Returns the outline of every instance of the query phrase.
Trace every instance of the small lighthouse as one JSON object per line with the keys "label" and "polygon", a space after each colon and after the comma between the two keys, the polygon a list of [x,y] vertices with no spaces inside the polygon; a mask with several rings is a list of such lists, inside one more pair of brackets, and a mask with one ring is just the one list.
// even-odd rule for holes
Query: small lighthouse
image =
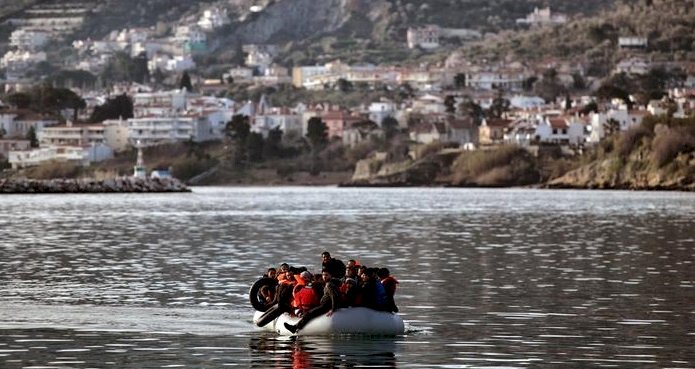
{"label": "small lighthouse", "polygon": [[143,153],[141,143],[138,139],[137,144],[138,151],[136,164],[134,167],[134,171],[133,176],[137,178],[146,178],[146,170],[144,162]]}

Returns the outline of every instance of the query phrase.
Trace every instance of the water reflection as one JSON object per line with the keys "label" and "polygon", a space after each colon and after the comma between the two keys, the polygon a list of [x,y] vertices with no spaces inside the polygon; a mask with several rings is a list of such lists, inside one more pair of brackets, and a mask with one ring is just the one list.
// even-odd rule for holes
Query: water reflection
{"label": "water reflection", "polygon": [[253,337],[248,341],[255,368],[287,368],[298,369],[321,368],[354,368],[358,367],[381,368],[397,368],[396,359],[397,343],[396,338],[378,337],[343,337],[339,336],[329,337],[281,337],[268,335],[268,336]]}

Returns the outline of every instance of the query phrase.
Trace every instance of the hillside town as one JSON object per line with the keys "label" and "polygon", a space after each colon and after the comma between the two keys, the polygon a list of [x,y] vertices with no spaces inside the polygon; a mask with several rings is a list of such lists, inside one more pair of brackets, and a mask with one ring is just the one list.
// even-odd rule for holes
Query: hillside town
{"label": "hillside town", "polygon": [[[588,65],[573,61],[550,59],[532,63],[522,60],[491,63],[466,59],[461,53],[452,52],[444,61],[413,66],[397,65],[350,64],[337,60],[315,65],[286,66],[277,63],[278,44],[243,44],[244,63],[233,67],[211,79],[196,74],[195,56],[208,52],[208,35],[231,22],[225,9],[210,7],[199,17],[189,17],[174,27],[171,35],[162,37],[152,28],[132,28],[112,31],[106,38],[69,40],[77,56],[66,69],[88,72],[97,76],[119,55],[144,59],[150,80],[122,82],[102,87],[95,83],[70,88],[85,102],[78,108],[64,108],[59,116],[36,111],[11,98],[29,91],[41,82],[24,72],[48,60],[44,49],[55,40],[65,40],[93,9],[79,2],[35,6],[29,18],[7,20],[15,28],[10,37],[11,48],[0,60],[3,71],[5,100],[0,103],[0,155],[15,170],[53,161],[67,161],[86,166],[106,160],[135,147],[147,147],[165,143],[222,141],[229,138],[228,123],[237,115],[249,117],[250,131],[267,138],[272,130],[281,130],[283,141],[292,142],[307,137],[310,118],[321,118],[330,140],[351,148],[367,140],[384,139],[393,128],[405,135],[413,146],[442,143],[454,145],[462,150],[480,150],[510,143],[531,149],[541,145],[559,145],[567,155],[578,155],[613,133],[630,129],[649,115],[689,116],[695,108],[695,63],[651,60],[644,51],[649,41],[644,37],[627,34],[620,37],[617,51],[626,57],[610,72],[611,76],[644,76],[655,70],[680,71],[683,78],[663,84],[663,98],[638,100],[634,97],[598,96],[596,92],[602,81],[587,74]],[[306,91],[384,92],[382,97],[352,105],[329,102],[302,101],[289,105],[273,105],[264,93],[257,99],[238,99],[227,93],[235,85],[246,89],[289,88]],[[448,39],[472,40],[491,37],[472,30],[428,26],[408,28],[404,49],[438,50]],[[92,121],[95,109],[124,95],[132,104],[132,116]],[[544,27],[567,22],[567,16],[539,8],[516,23],[532,27]],[[151,77],[160,75],[181,82],[174,88],[164,88]]]}

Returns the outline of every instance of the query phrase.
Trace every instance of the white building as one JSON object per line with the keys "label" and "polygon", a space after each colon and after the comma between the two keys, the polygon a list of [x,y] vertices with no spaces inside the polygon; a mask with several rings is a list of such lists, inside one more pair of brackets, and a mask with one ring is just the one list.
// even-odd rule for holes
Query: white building
{"label": "white building", "polygon": [[407,44],[409,49],[419,48],[426,49],[426,50],[438,48],[440,46],[441,28],[435,25],[430,25],[422,27],[409,27],[407,31]]}
{"label": "white building", "polygon": [[591,113],[590,118],[590,133],[586,143],[594,144],[600,142],[607,134],[607,128],[609,125],[609,120],[615,121],[618,129],[621,131],[627,130],[636,125],[641,124],[644,117],[650,114],[650,112],[643,110],[628,110],[625,108],[620,108],[616,109],[611,109],[606,112],[596,113]]}
{"label": "white building", "polygon": [[81,146],[54,146],[23,151],[11,151],[8,159],[14,169],[24,168],[34,166],[53,161],[70,162],[83,166],[87,166],[94,162],[98,162],[109,159],[113,157],[113,150],[104,144],[79,147]]}
{"label": "white building", "polygon": [[474,70],[466,73],[466,86],[471,88],[478,89],[488,90],[500,88],[507,90],[517,90],[522,88],[523,84],[527,77],[523,71],[517,70],[495,69],[493,70]]}
{"label": "white building", "polygon": [[172,115],[181,114],[186,110],[189,99],[197,98],[198,96],[183,89],[177,90],[136,93],[133,97],[133,101],[134,115],[136,118],[145,116],[160,115]]}
{"label": "white building", "polygon": [[10,45],[17,48],[21,50],[35,51],[39,49],[49,42],[50,36],[48,32],[37,30],[34,31],[22,29],[17,30],[13,31],[10,37]]}
{"label": "white building", "polygon": [[197,66],[190,55],[184,55],[171,57],[165,54],[158,54],[148,61],[147,65],[150,72],[154,72],[158,69],[163,71],[176,72],[181,72],[192,69],[193,69]]}
{"label": "white building", "polygon": [[226,81],[231,77],[235,83],[242,82],[250,82],[253,77],[253,69],[246,67],[235,67],[230,69],[227,73],[223,74],[223,79]]}
{"label": "white building", "polygon": [[620,48],[631,48],[642,49],[648,47],[648,39],[645,37],[628,36],[626,37],[618,37],[618,44]]}
{"label": "white building", "polygon": [[286,109],[282,109],[274,108],[269,111],[254,116],[251,128],[252,132],[260,133],[265,138],[267,138],[270,131],[274,129],[282,130],[284,138],[291,137],[297,138],[302,136],[302,131],[303,127],[301,115],[293,113]]}
{"label": "white building", "polygon": [[10,151],[21,151],[30,149],[30,141],[23,139],[8,139],[0,138],[0,157],[5,158],[7,157]]}
{"label": "white building", "polygon": [[552,117],[546,117],[538,122],[535,136],[542,142],[546,142],[560,144],[581,145],[586,141],[585,132],[585,126],[578,120],[560,116],[554,116]]}
{"label": "white building", "polygon": [[329,69],[325,66],[318,66],[308,66],[294,67],[292,71],[292,82],[294,86],[298,88],[305,87],[309,88],[310,86],[309,81],[314,79],[319,76],[329,75]]}
{"label": "white building", "polygon": [[200,28],[205,31],[209,32],[221,27],[225,25],[230,23],[230,18],[229,18],[227,9],[221,9],[214,7],[215,8],[208,9],[204,11],[200,19],[197,23]]}
{"label": "white building", "polygon": [[194,115],[165,117],[159,116],[134,118],[128,119],[128,140],[130,144],[134,146],[138,141],[143,146],[151,146],[164,143],[193,140],[197,142],[206,141],[214,138],[215,133],[209,122],[205,117],[195,114]]}
{"label": "white building", "polygon": [[128,140],[128,122],[121,119],[117,120],[106,120],[102,122],[104,141],[106,145],[110,147],[116,152],[121,152],[128,148],[129,143]]}
{"label": "white building", "polygon": [[523,109],[534,109],[539,108],[545,105],[545,100],[537,96],[530,96],[516,95],[510,98],[510,106],[513,107]]}
{"label": "white building", "polygon": [[398,114],[398,108],[397,104],[391,101],[385,100],[377,102],[373,102],[369,105],[368,110],[369,120],[374,122],[381,127],[383,120],[387,117],[393,117],[395,118]]}
{"label": "white building", "polygon": [[536,7],[533,12],[529,14],[524,18],[515,20],[518,25],[542,26],[557,24],[563,24],[567,22],[567,16],[563,14],[552,14],[550,7],[540,9]]}
{"label": "white building", "polygon": [[60,122],[54,119],[48,119],[31,112],[21,111],[10,111],[6,112],[0,113],[0,126],[5,132],[4,138],[26,138],[32,126],[37,135],[46,127],[56,125]]}
{"label": "white building", "polygon": [[631,58],[622,60],[616,65],[614,72],[615,74],[620,73],[643,75],[648,73],[651,67],[650,63],[644,59],[636,57]]}
{"label": "white building", "polygon": [[13,68],[22,69],[27,68],[33,65],[47,60],[46,53],[44,52],[34,52],[18,50],[14,51],[10,50],[0,59],[0,68]]}

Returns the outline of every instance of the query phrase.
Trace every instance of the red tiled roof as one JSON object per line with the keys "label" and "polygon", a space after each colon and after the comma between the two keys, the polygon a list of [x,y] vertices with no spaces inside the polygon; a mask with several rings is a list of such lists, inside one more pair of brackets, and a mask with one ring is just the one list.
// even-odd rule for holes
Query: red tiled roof
{"label": "red tiled roof", "polygon": [[552,128],[567,128],[568,124],[565,118],[558,117],[548,118],[549,123]]}
{"label": "red tiled roof", "polygon": [[506,119],[497,118],[494,118],[486,120],[486,123],[489,127],[494,128],[504,128],[508,127],[511,123],[513,121]]}

